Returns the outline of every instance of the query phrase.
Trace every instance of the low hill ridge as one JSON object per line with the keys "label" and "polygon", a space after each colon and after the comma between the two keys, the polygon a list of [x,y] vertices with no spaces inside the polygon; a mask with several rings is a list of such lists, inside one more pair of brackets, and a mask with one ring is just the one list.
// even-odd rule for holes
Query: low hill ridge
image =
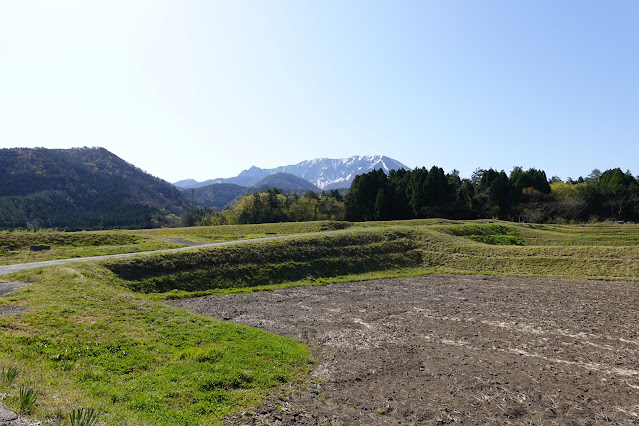
{"label": "low hill ridge", "polygon": [[257,190],[265,188],[278,188],[284,190],[315,191],[316,192],[322,191],[317,186],[306,180],[289,173],[275,173],[267,176],[253,186]]}
{"label": "low hill ridge", "polygon": [[213,183],[205,186],[193,188],[180,188],[184,195],[192,199],[194,203],[207,208],[214,207],[220,210],[232,203],[241,196],[274,188],[280,189],[286,192],[290,192],[303,194],[308,191],[320,192],[321,191],[318,187],[303,179],[288,173],[278,173],[267,176],[256,184],[250,187],[246,187],[230,183]]}

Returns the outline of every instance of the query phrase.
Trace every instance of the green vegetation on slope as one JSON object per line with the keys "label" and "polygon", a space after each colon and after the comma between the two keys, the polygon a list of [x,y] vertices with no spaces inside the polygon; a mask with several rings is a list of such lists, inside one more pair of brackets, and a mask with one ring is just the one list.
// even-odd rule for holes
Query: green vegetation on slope
{"label": "green vegetation on slope", "polygon": [[210,208],[213,207],[220,210],[237,198],[247,193],[250,189],[235,184],[227,183],[217,183],[202,187],[194,188],[179,188],[181,192],[199,206],[206,208]]}
{"label": "green vegetation on slope", "polygon": [[47,245],[60,246],[89,247],[140,244],[143,238],[139,235],[125,232],[77,232],[73,233],[69,232],[6,232],[0,232],[0,244],[1,250],[15,250],[27,248],[31,245],[39,245],[43,244]]}
{"label": "green vegetation on slope", "polygon": [[142,171],[102,148],[49,149],[42,148],[0,149],[0,179],[3,184],[0,188],[0,229],[36,229],[45,227],[71,230],[113,228],[140,228],[157,226],[163,223],[177,223],[188,205],[187,199],[172,185]]}
{"label": "green vegetation on slope", "polygon": [[540,225],[517,224],[489,221],[414,220],[405,222],[369,223],[344,234],[316,236],[265,243],[229,247],[115,260],[105,265],[124,281],[129,288],[146,293],[165,293],[164,297],[184,297],[189,294],[213,294],[231,290],[272,285],[300,280],[304,283],[329,281],[363,273],[368,277],[395,274],[399,271],[412,274],[433,273],[461,273],[603,279],[636,279],[639,271],[639,249],[636,242],[639,238],[639,227],[626,225],[552,226],[553,231],[536,229]]}
{"label": "green vegetation on slope", "polygon": [[[286,235],[344,229],[354,226],[363,226],[364,224],[353,225],[347,222],[325,221],[298,223],[280,223],[249,225],[230,225],[214,227],[163,228],[144,230],[121,230],[77,232],[62,232],[41,230],[37,232],[15,231],[0,231],[0,264],[9,264],[48,260],[146,251],[182,247],[191,243],[208,243],[257,238],[276,235]],[[29,251],[29,245],[50,245],[52,250],[35,252]]]}
{"label": "green vegetation on slope", "polygon": [[419,266],[422,261],[419,251],[418,234],[410,230],[367,230],[335,235],[314,236],[254,244],[202,249],[192,252],[170,253],[124,259],[116,259],[105,263],[106,267],[123,279],[131,289],[147,293],[166,292],[173,290],[190,291],[201,291],[228,288],[238,288],[324,277],[332,277],[348,274]]}
{"label": "green vegetation on slope", "polygon": [[609,224],[585,225],[577,225],[571,226],[563,225],[541,224],[533,224],[519,225],[518,228],[520,233],[525,239],[527,245],[566,246],[564,245],[579,246],[639,246],[639,227],[626,225],[621,226],[607,223]]}
{"label": "green vegetation on slope", "polygon": [[286,222],[299,222],[325,220],[332,220],[341,221],[344,217],[344,207],[343,198],[337,190],[326,192],[319,194],[313,191],[306,191],[302,197],[296,193],[285,193],[279,189],[269,189],[265,191],[259,191],[255,187],[255,193],[241,197],[232,205],[219,212],[215,210],[199,208],[189,212],[184,218],[184,224],[188,226],[201,225],[252,224]]}
{"label": "green vegetation on slope", "polygon": [[62,267],[21,274],[20,279],[34,283],[0,304],[21,307],[26,313],[0,317],[0,366],[18,366],[21,375],[12,383],[0,383],[0,391],[8,395],[3,402],[17,408],[19,386],[26,385],[38,391],[38,404],[33,413],[39,418],[50,418],[61,424],[75,408],[90,407],[104,413],[102,420],[109,424],[134,425],[188,425],[211,424],[227,414],[258,403],[267,391],[293,379],[309,365],[309,352],[302,344],[257,330],[198,315],[138,296],[123,288],[113,274],[95,264],[73,267]]}
{"label": "green vegetation on slope", "polygon": [[517,230],[514,227],[500,224],[470,223],[466,224],[441,225],[433,228],[452,235],[469,238],[471,240],[487,244],[496,245],[523,245],[524,241]]}
{"label": "green vegetation on slope", "polygon": [[520,167],[514,167],[509,176],[504,171],[478,169],[471,178],[461,179],[457,171],[445,174],[443,169],[434,166],[429,170],[421,167],[411,171],[393,170],[387,175],[380,169],[356,176],[345,199],[345,219],[351,221],[363,221],[439,217],[454,219],[498,218],[513,221],[567,223],[571,221],[582,222],[610,219],[632,221],[639,221],[639,181],[629,172],[624,172],[618,168],[607,170],[602,173],[596,169],[585,179],[562,181],[555,176],[548,182],[545,172],[532,168],[525,171]]}
{"label": "green vegetation on slope", "polygon": [[[472,235],[462,238],[451,236],[457,234],[463,234],[469,225],[486,229],[494,229],[495,224],[478,221],[425,228],[431,235],[433,241],[440,241],[436,250],[423,250],[424,266],[440,273],[453,273],[528,276],[548,277],[569,279],[636,280],[639,275],[639,247],[636,243],[639,238],[639,225],[605,225],[571,226],[551,225],[549,231],[544,224],[544,229],[535,229],[541,225],[498,223],[508,229],[507,233],[513,237],[511,245],[482,244],[473,241],[477,231]],[[451,234],[447,241],[440,240],[442,235]],[[445,230],[443,234],[435,235],[440,230]]]}

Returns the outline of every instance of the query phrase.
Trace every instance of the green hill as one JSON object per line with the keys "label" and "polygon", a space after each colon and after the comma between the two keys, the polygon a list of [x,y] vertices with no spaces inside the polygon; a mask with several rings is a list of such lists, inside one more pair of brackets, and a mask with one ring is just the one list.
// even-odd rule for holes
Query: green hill
{"label": "green hill", "polygon": [[194,188],[181,188],[182,193],[189,198],[192,198],[193,202],[198,205],[209,208],[214,207],[221,210],[237,198],[248,193],[251,189],[234,184],[226,183],[217,183],[206,186]]}
{"label": "green hill", "polygon": [[[272,188],[277,188],[282,190],[287,193],[296,193],[303,194],[308,191],[321,192],[319,188],[306,180],[287,173],[276,173],[266,177],[256,184],[250,187],[246,187],[230,183],[215,183],[200,187],[180,187],[180,191],[195,204],[207,208],[214,207],[221,210],[231,204],[238,198],[244,195],[265,191]],[[189,181],[181,181],[183,184]]]}
{"label": "green hill", "polygon": [[299,192],[303,193],[309,191],[320,192],[321,190],[317,186],[306,180],[289,173],[276,173],[267,176],[253,186],[251,189],[256,192],[263,191],[270,188],[278,188],[288,192]]}
{"label": "green hill", "polygon": [[188,205],[188,200],[172,185],[144,172],[102,148],[47,149],[41,148],[29,149],[27,148],[0,149],[0,229],[53,227],[71,230],[107,228],[140,228],[153,226],[167,220],[170,214],[182,215]]}

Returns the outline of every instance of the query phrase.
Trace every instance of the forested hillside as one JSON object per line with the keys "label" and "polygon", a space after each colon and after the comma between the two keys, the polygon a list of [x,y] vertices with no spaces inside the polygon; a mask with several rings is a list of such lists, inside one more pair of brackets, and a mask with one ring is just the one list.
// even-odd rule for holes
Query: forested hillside
{"label": "forested hillside", "polygon": [[47,149],[0,149],[0,229],[52,227],[63,229],[136,228],[149,227],[168,222],[174,223],[179,215],[184,214],[189,202],[177,188],[136,168],[103,148]]}
{"label": "forested hillside", "polygon": [[194,205],[206,208],[214,208],[220,210],[227,206],[239,197],[248,193],[250,188],[248,188],[233,184],[219,183],[221,184],[213,184],[202,187],[186,188],[181,188],[180,191],[191,200]]}
{"label": "forested hillside", "polygon": [[318,193],[309,190],[302,196],[296,193],[284,193],[281,189],[272,188],[264,191],[241,197],[237,202],[221,211],[199,207],[189,212],[185,217],[185,226],[205,225],[244,224],[315,221],[320,220],[343,220],[344,214],[344,204],[342,195],[336,190]]}
{"label": "forested hillside", "polygon": [[319,192],[320,190],[317,186],[306,180],[289,173],[276,173],[267,176],[263,179],[254,185],[255,192],[265,191],[271,188],[278,188],[290,192],[305,193],[303,192],[310,191]]}
{"label": "forested hillside", "polygon": [[181,187],[180,191],[191,200],[193,204],[206,209],[211,208],[221,210],[228,206],[238,199],[240,196],[267,191],[276,188],[287,193],[305,194],[308,191],[320,191],[317,187],[311,183],[303,179],[287,173],[278,173],[269,175],[250,188],[230,183],[216,183],[201,187]]}

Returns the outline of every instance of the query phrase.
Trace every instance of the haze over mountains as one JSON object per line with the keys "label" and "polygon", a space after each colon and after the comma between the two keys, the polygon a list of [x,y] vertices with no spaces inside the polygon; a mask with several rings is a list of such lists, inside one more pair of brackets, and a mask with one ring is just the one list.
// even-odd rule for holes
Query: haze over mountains
{"label": "haze over mountains", "polygon": [[218,178],[201,182],[191,179],[179,181],[173,184],[181,188],[197,188],[220,183],[234,184],[246,187],[259,186],[260,181],[269,176],[281,173],[285,173],[296,176],[309,182],[321,190],[326,190],[350,187],[355,176],[378,169],[383,169],[387,174],[390,170],[403,168],[410,171],[410,169],[398,161],[385,156],[376,155],[374,156],[357,156],[341,159],[333,159],[325,158],[303,161],[297,164],[267,169],[263,169],[255,166],[241,172],[238,176],[230,178]]}

